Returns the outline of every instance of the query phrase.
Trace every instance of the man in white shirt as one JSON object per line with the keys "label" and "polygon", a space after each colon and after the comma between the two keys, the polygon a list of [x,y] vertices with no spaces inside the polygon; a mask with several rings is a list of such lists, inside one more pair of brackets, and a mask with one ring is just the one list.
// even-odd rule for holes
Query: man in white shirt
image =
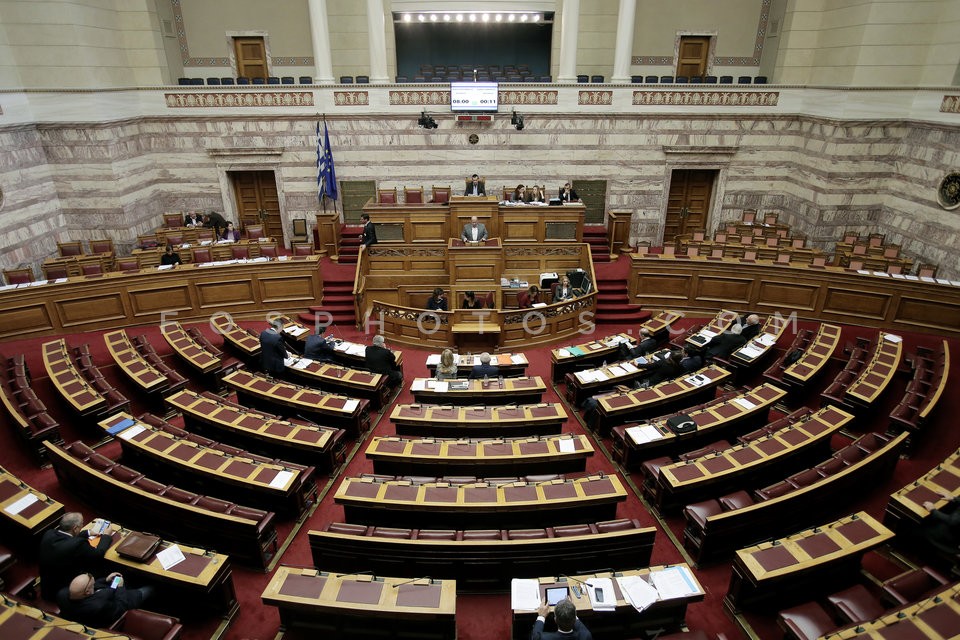
{"label": "man in white shirt", "polygon": [[478,217],[472,216],[470,222],[464,226],[462,236],[463,241],[468,242],[474,242],[485,241],[488,237],[487,231],[484,224],[478,222]]}

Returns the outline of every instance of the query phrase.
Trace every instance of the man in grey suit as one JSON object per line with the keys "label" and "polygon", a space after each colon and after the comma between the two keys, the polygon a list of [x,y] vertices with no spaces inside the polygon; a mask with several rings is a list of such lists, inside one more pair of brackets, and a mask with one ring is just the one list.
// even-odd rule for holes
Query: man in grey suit
{"label": "man in grey suit", "polygon": [[484,224],[478,222],[478,218],[474,215],[468,224],[464,225],[462,236],[462,240],[466,242],[483,241],[487,240],[488,234]]}
{"label": "man in grey suit", "polygon": [[283,328],[283,323],[278,320],[272,320],[269,328],[263,331],[259,337],[261,348],[261,367],[263,371],[274,377],[281,377],[285,369],[284,361],[287,356],[287,352],[283,338],[280,332]]}

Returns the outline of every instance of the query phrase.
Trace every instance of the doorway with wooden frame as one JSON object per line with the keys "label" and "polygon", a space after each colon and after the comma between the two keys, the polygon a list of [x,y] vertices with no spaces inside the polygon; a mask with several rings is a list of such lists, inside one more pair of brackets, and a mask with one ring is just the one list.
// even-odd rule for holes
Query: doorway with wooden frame
{"label": "doorway with wooden frame", "polygon": [[238,77],[259,78],[266,80],[269,74],[267,62],[266,45],[263,37],[255,36],[233,37],[234,50]]}
{"label": "doorway with wooden frame", "polygon": [[678,49],[678,55],[676,71],[676,76],[689,78],[702,77],[707,74],[709,59],[711,36],[681,36]]}
{"label": "doorway with wooden frame", "polygon": [[690,234],[694,231],[707,228],[714,187],[718,174],[718,170],[704,169],[674,169],[671,173],[664,227],[663,244],[666,245],[673,242],[678,235]]}
{"label": "doorway with wooden frame", "polygon": [[242,230],[246,230],[249,225],[263,224],[265,236],[275,239],[282,246],[285,242],[275,172],[270,170],[257,170],[253,171],[227,171],[235,194],[237,216]]}

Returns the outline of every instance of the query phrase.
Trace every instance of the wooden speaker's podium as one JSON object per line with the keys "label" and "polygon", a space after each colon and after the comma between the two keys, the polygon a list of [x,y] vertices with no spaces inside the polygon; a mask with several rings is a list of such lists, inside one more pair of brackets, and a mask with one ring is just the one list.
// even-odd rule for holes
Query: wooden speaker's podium
{"label": "wooden speaker's podium", "polygon": [[470,223],[473,216],[477,217],[479,223],[484,224],[490,236],[500,236],[499,225],[499,202],[495,196],[452,196],[449,203],[451,235],[455,234],[459,237],[465,225]]}
{"label": "wooden speaker's podium", "polygon": [[502,244],[499,238],[490,238],[486,240],[477,242],[466,242],[458,238],[450,238],[447,245],[448,265],[451,282],[459,284],[477,284],[477,286],[491,286],[498,285],[500,277],[503,271],[503,251]]}
{"label": "wooden speaker's podium", "polygon": [[[466,291],[474,291],[477,298],[482,301],[492,298],[493,307],[498,308],[502,305],[499,284],[504,262],[502,242],[498,237],[476,242],[466,242],[459,238],[452,238],[447,242],[448,267],[452,283],[451,294],[457,308]],[[498,345],[501,328],[497,322],[495,312],[489,309],[472,310],[451,308],[454,313],[451,322],[451,331],[459,351],[492,351]],[[475,200],[482,198],[466,197]]]}

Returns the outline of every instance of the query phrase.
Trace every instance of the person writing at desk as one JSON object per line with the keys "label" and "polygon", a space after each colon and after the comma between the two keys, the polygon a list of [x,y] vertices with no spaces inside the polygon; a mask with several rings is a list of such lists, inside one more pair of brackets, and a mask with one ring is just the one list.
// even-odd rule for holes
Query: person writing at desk
{"label": "person writing at desk", "polygon": [[462,240],[465,242],[481,242],[487,240],[488,234],[484,224],[478,222],[478,218],[476,216],[472,216],[470,222],[464,226],[462,234]]}
{"label": "person writing at desk", "polygon": [[160,260],[161,265],[169,265],[174,266],[182,264],[182,261],[178,253],[173,250],[173,246],[168,244],[165,249],[165,251]]}
{"label": "person writing at desk", "polygon": [[[107,525],[103,535],[91,536],[89,531],[83,529],[84,517],[80,512],[67,512],[61,518],[59,524],[55,529],[47,529],[41,538],[39,550],[39,565],[41,594],[44,599],[54,602],[61,588],[65,588],[77,574],[86,571],[96,571],[100,569],[103,557],[112,544],[112,527]],[[102,522],[97,520],[98,529]]]}
{"label": "person writing at desk", "polygon": [[447,301],[444,295],[443,289],[438,287],[434,289],[433,294],[427,303],[427,309],[434,311],[448,311],[448,306]]}
{"label": "person writing at desk", "polygon": [[554,632],[544,632],[545,622],[550,610],[550,606],[544,602],[538,609],[538,616],[531,633],[530,640],[592,640],[592,634],[576,616],[576,608],[571,599],[567,598],[555,604],[554,613],[558,631]]}
{"label": "person writing at desk", "polygon": [[514,191],[511,197],[511,202],[523,203],[526,202],[526,188],[523,184],[519,184]]}
{"label": "person writing at desk", "polygon": [[377,335],[372,339],[372,344],[365,349],[365,360],[367,368],[371,371],[379,374],[386,375],[391,386],[396,386],[403,383],[403,375],[397,362],[394,353],[389,349],[385,347],[385,341],[383,336]]}
{"label": "person writing at desk", "polygon": [[475,291],[467,291],[462,302],[461,308],[466,309],[482,309],[484,305],[482,301],[476,297]]}
{"label": "person writing at desk", "polygon": [[276,319],[270,322],[270,326],[259,335],[259,339],[261,347],[261,369],[271,377],[281,377],[285,370],[285,360],[288,355],[282,335],[283,324],[280,320]]}
{"label": "person writing at desk", "polygon": [[362,214],[360,219],[363,224],[362,232],[359,237],[363,246],[367,246],[378,243],[374,224],[372,223],[368,214]]}
{"label": "person writing at desk", "polygon": [[540,290],[536,285],[531,285],[527,291],[518,293],[518,304],[519,308],[532,308],[534,304],[538,304],[541,303]]}
{"label": "person writing at desk", "polygon": [[305,343],[303,356],[310,359],[321,362],[333,362],[335,354],[334,344],[332,339],[328,339],[320,334],[314,334],[307,337]]}
{"label": "person writing at desk", "polygon": [[528,201],[531,203],[539,202],[541,203],[545,203],[546,199],[544,191],[542,190],[540,186],[535,184],[532,187],[529,194]]}
{"label": "person writing at desk", "polygon": [[227,222],[226,227],[223,232],[220,239],[225,241],[236,242],[240,241],[240,232],[235,229],[232,222]]}
{"label": "person writing at desk", "polygon": [[481,183],[477,174],[473,174],[470,182],[465,191],[465,196],[485,196],[485,187],[483,183]]}
{"label": "person writing at desk", "polygon": [[499,376],[499,368],[495,365],[491,365],[491,355],[485,351],[479,356],[480,363],[473,366],[469,376],[472,379],[482,379],[485,377],[495,377]]}
{"label": "person writing at desk", "polygon": [[559,193],[559,198],[564,202],[579,202],[580,199],[576,191],[571,186],[570,182],[566,182],[560,190]]}
{"label": "person writing at desk", "polygon": [[554,291],[553,302],[558,302],[572,299],[576,297],[574,290],[568,277],[564,274],[561,278]]}

